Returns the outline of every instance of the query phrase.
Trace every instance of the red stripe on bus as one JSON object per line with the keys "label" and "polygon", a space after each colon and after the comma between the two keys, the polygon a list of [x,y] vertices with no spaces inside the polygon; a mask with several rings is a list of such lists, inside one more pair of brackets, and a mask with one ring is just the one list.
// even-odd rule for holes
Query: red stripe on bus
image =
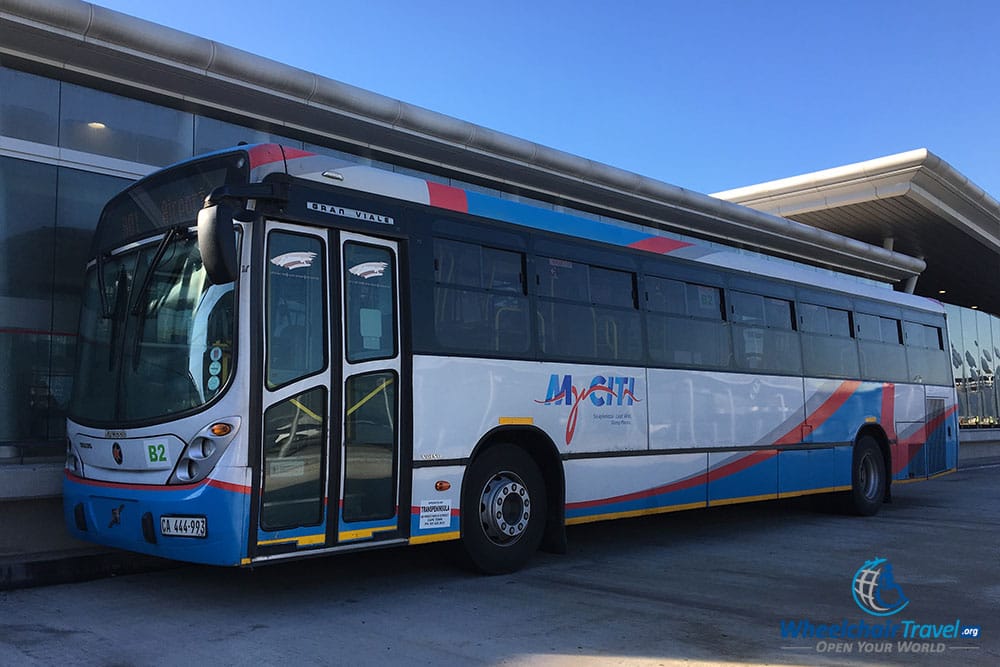
{"label": "red stripe on bus", "polygon": [[892,383],[884,383],[882,391],[881,423],[890,442],[897,440],[897,433],[895,427],[894,407],[895,399],[895,385]]}
{"label": "red stripe on bus", "polygon": [[276,144],[264,144],[251,147],[248,152],[250,159],[250,168],[253,169],[263,165],[281,161],[285,159],[280,146]]}
{"label": "red stripe on bus", "polygon": [[645,490],[604,499],[565,504],[567,510],[585,509],[622,502],[627,502],[684,490],[709,483],[742,471],[778,455],[778,450],[763,450],[752,453],[737,460],[675,482]]}
{"label": "red stripe on bus", "polygon": [[95,487],[156,492],[169,491],[188,491],[207,485],[224,490],[244,494],[249,494],[251,488],[247,486],[211,479],[198,483],[174,485],[152,485],[114,482],[82,478],[68,471],[64,471],[65,477],[76,483]]}
{"label": "red stripe on bus", "polygon": [[683,490],[705,484],[707,477],[706,472],[700,472],[693,476],[665,485],[641,491],[603,499],[570,503],[566,503],[566,510],[584,509],[647,498],[671,492]]}
{"label": "red stripe on bus", "polygon": [[924,446],[929,435],[942,426],[947,419],[957,411],[958,405],[953,406],[918,429],[911,435],[898,444],[902,445],[896,451],[902,453],[893,460],[893,474],[897,473],[906,468],[920,450]]}
{"label": "red stripe on bus", "polygon": [[247,486],[213,479],[208,479],[208,485],[213,487],[232,492],[244,494],[249,494],[251,489]]}
{"label": "red stripe on bus", "polygon": [[436,207],[464,213],[468,213],[468,204],[466,192],[462,189],[444,185],[438,183],[427,181],[426,183],[428,191],[430,205]]}
{"label": "red stripe on bus", "polygon": [[660,236],[652,236],[629,244],[628,247],[639,249],[658,254],[667,254],[684,247],[690,246],[693,244]]}
{"label": "red stripe on bus", "polygon": [[845,381],[812,413],[802,422],[772,444],[779,445],[801,444],[803,429],[808,426],[813,430],[818,428],[834,415],[855,393],[861,385],[861,381]]}

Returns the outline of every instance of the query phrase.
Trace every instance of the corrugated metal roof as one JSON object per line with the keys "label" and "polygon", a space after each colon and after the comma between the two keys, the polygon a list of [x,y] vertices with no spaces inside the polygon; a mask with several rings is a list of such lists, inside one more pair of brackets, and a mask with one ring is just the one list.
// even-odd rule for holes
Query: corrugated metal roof
{"label": "corrugated metal roof", "polygon": [[803,223],[842,234],[873,244],[882,244],[890,237],[896,251],[923,258],[928,266],[917,282],[916,293],[968,307],[974,306],[1000,316],[1000,204],[950,165],[925,148],[855,164],[718,193],[713,196],[770,212],[776,212]]}

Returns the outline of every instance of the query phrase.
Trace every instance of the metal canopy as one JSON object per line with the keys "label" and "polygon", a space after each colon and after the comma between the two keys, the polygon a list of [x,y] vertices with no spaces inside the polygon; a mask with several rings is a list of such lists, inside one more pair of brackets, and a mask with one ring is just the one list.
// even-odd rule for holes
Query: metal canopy
{"label": "metal canopy", "polygon": [[332,145],[386,161],[580,209],[894,283],[914,277],[926,267],[922,260],[822,229],[733,204],[417,107],[211,41],[77,0],[0,0],[0,57],[5,63],[97,87]]}
{"label": "metal canopy", "polygon": [[917,282],[916,293],[967,307],[975,307],[1000,316],[1000,204],[943,160],[924,148],[860,163],[722,192],[713,195],[874,244],[891,243],[896,251],[923,258],[928,266]]}

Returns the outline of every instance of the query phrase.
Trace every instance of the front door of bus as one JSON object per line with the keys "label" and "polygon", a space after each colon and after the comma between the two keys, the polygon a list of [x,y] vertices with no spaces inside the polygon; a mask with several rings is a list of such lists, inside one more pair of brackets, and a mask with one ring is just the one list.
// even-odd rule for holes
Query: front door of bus
{"label": "front door of bus", "polygon": [[263,309],[264,340],[261,463],[255,503],[258,516],[251,554],[261,557],[365,541],[389,540],[398,536],[398,457],[401,356],[396,243],[366,236],[271,222],[266,228]]}
{"label": "front door of bus", "polygon": [[331,460],[330,444],[340,392],[334,390],[339,345],[332,344],[337,300],[333,297],[330,234],[325,230],[268,221],[264,243],[262,312],[251,317],[251,322],[262,322],[263,338],[260,465],[256,469],[253,501],[257,521],[250,535],[250,555],[259,557],[327,546],[328,502]]}
{"label": "front door of bus", "polygon": [[397,537],[400,519],[398,510],[401,359],[397,265],[398,248],[395,242],[345,232],[340,234],[340,248],[342,299],[342,399],[341,486],[339,513],[336,540],[339,544],[385,540]]}

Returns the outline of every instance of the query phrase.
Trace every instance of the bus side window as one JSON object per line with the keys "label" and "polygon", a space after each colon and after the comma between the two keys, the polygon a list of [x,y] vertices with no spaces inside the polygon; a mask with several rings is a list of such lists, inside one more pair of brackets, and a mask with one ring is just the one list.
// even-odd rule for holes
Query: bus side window
{"label": "bus side window", "polygon": [[321,240],[315,237],[283,232],[272,232],[268,238],[268,268],[266,288],[267,366],[267,382],[269,387],[274,388],[318,372],[326,367],[326,333],[324,261],[325,254]]}
{"label": "bus side window", "polygon": [[346,357],[350,363],[395,357],[397,347],[396,338],[395,303],[396,298],[395,261],[392,251],[383,247],[365,245],[351,242],[344,245],[345,327]]}

